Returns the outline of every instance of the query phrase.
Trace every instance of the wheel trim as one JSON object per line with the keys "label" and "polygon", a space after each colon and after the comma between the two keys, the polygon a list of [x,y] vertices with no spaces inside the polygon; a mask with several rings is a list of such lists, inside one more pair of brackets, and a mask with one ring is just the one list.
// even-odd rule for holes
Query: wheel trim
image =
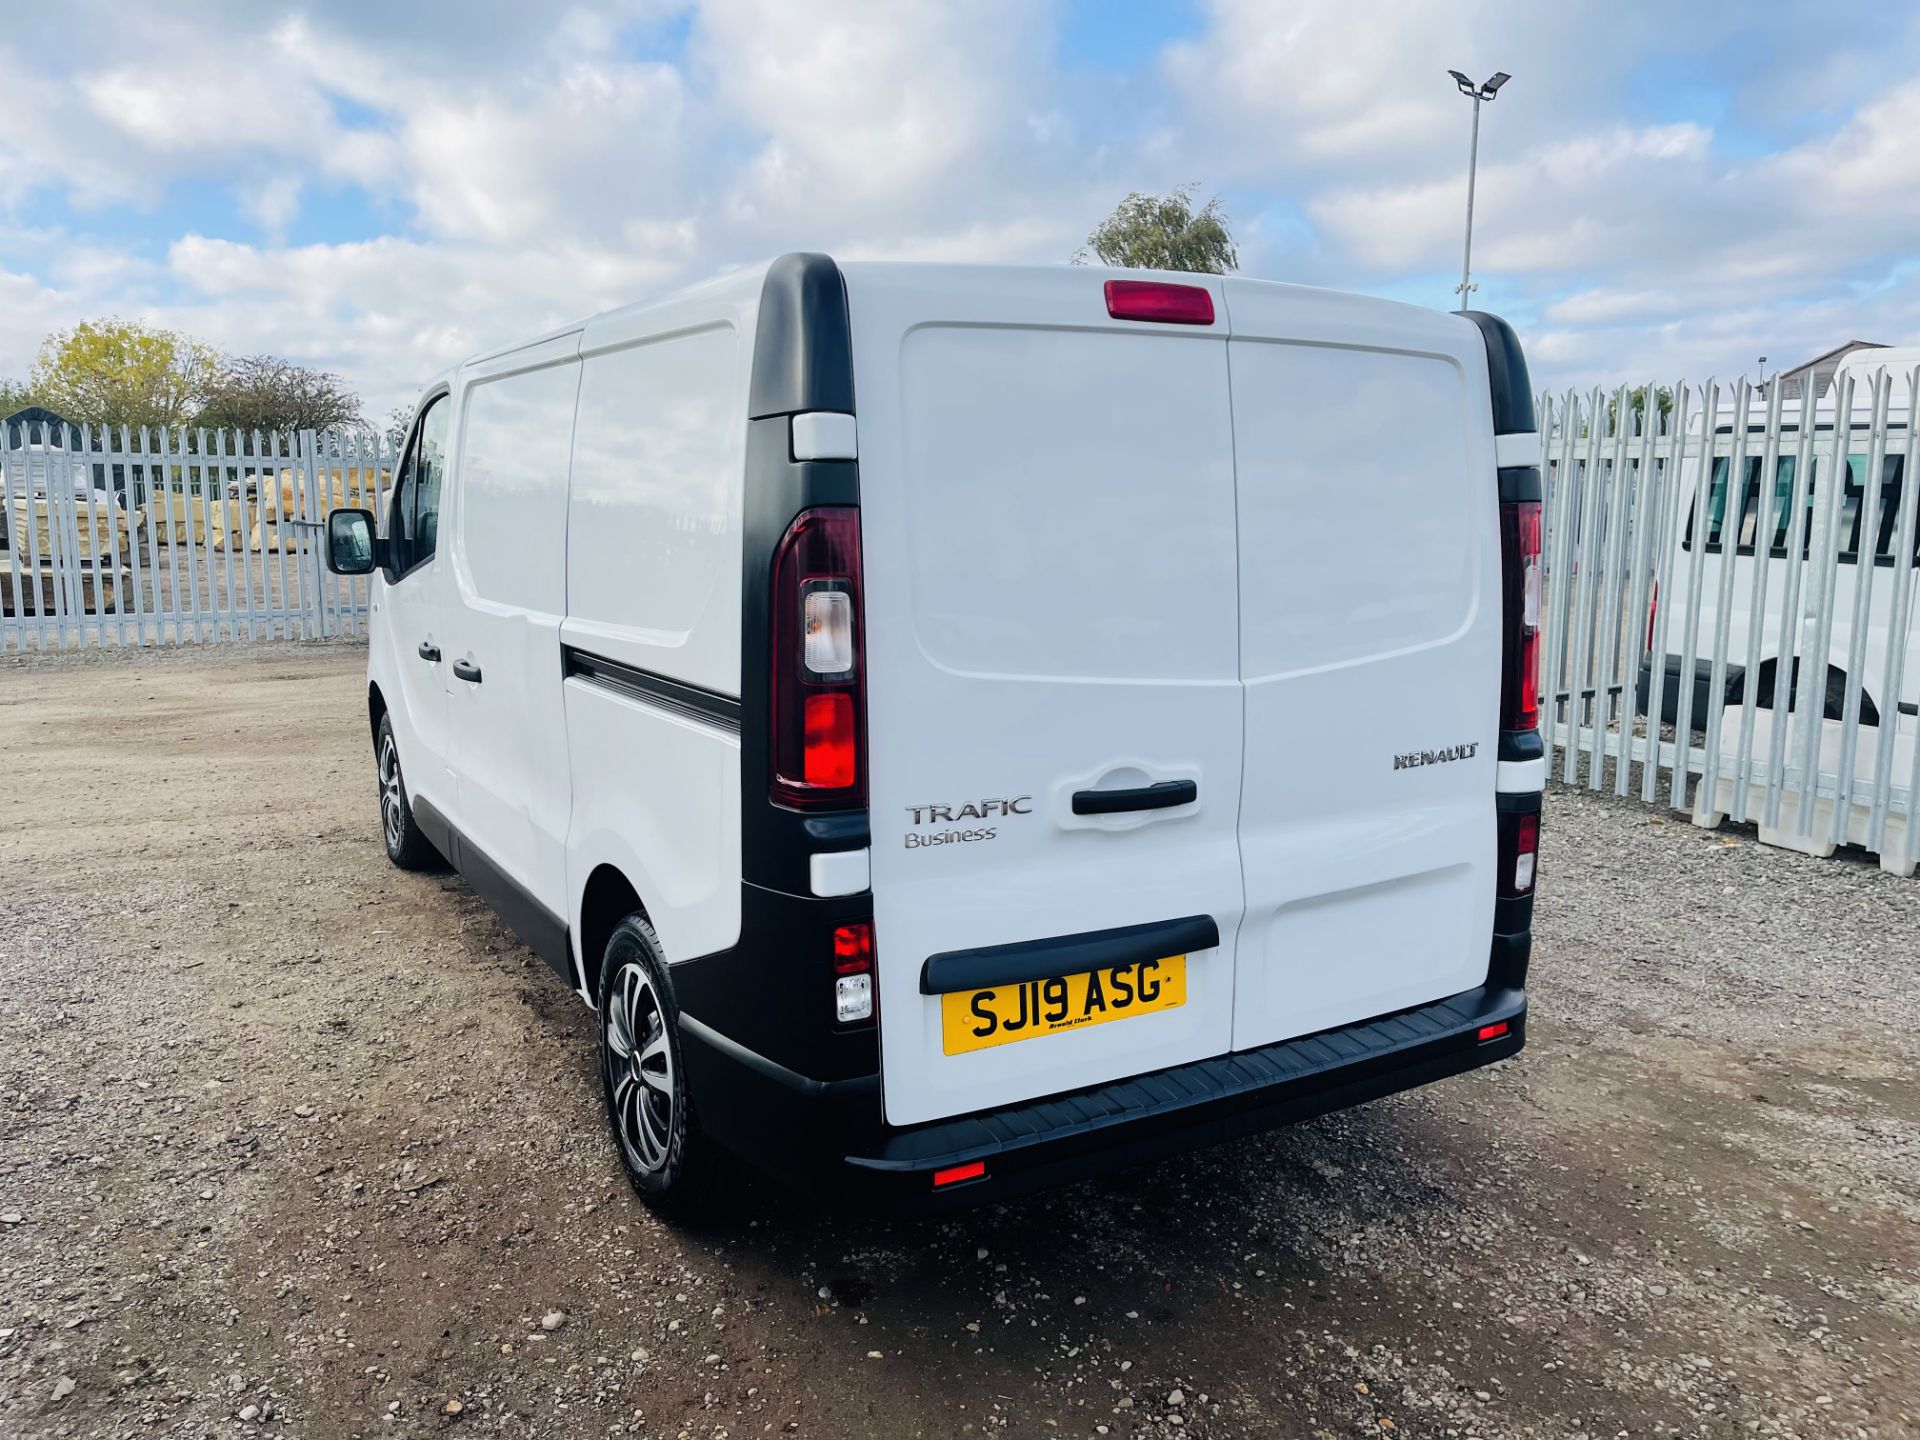
{"label": "wheel trim", "polygon": [[660,997],[652,979],[642,966],[631,962],[622,968],[611,991],[604,1018],[609,1102],[615,1129],[631,1164],[647,1173],[658,1173],[667,1163],[673,1130],[674,1081],[673,1056]]}
{"label": "wheel trim", "polygon": [[405,801],[400,768],[393,738],[390,733],[383,738],[379,754],[378,763],[383,830],[389,851],[399,851],[404,833]]}

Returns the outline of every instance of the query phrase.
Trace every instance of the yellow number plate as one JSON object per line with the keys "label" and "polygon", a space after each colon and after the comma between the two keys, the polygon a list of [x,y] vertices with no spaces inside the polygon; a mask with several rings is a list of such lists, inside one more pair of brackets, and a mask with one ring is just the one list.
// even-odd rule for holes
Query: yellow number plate
{"label": "yellow number plate", "polygon": [[944,1052],[949,1056],[1182,1006],[1186,998],[1185,954],[1061,977],[943,995],[942,1020]]}

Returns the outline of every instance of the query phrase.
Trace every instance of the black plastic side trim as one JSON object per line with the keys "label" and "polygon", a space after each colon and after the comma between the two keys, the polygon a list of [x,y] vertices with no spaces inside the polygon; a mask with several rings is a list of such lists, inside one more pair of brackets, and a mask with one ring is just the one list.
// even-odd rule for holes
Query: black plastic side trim
{"label": "black plastic side trim", "polygon": [[740,700],[573,647],[562,646],[562,666],[564,678],[575,678],[634,700],[684,717],[710,724],[737,735],[742,725]]}
{"label": "black plastic side trim", "polygon": [[851,413],[854,409],[850,333],[843,279],[833,259],[820,253],[791,253],[774,260],[766,275],[759,310],[748,412],[750,419],[815,410]]}
{"label": "black plastic side trim", "polygon": [[578,985],[567,926],[454,827],[422,796],[413,802],[414,817],[421,831],[468,882],[475,892],[571,989]]}
{"label": "black plastic side trim", "polygon": [[1197,802],[1197,782],[1189,779],[1160,782],[1143,787],[1109,790],[1085,790],[1075,792],[1072,798],[1072,812],[1077,815],[1098,815],[1170,808]]}
{"label": "black plastic side trim", "polygon": [[1521,762],[1544,758],[1545,754],[1544,743],[1539,730],[1528,730],[1500,731],[1499,736],[1497,759],[1502,762]]}
{"label": "black plastic side trim", "polygon": [[453,832],[448,821],[425,796],[417,796],[410,802],[416,823],[421,832],[448,863],[454,864]]}
{"label": "black plastic side trim", "polygon": [[1487,312],[1465,311],[1461,315],[1480,329],[1487,354],[1495,435],[1532,433],[1537,431],[1533,396],[1525,356],[1516,334],[1506,321]]}
{"label": "black plastic side trim", "polygon": [[1502,503],[1543,502],[1544,490],[1539,467],[1535,466],[1502,467],[1498,471],[1499,498]]}
{"label": "black plastic side trim", "polygon": [[1524,931],[1516,934],[1494,934],[1492,941],[1488,977],[1488,987],[1504,987],[1517,990],[1524,989],[1529,967],[1531,943],[1530,933]]}
{"label": "black plastic side trim", "polygon": [[877,1100],[879,1092],[878,1074],[831,1081],[817,1080],[797,1073],[742,1045],[694,1017],[682,1012],[679,1018],[679,1027],[682,1033],[802,1097],[810,1099],[825,1099],[871,1095]]}
{"label": "black plastic side trim", "polygon": [[1196,915],[1179,919],[982,948],[940,953],[929,957],[923,965],[920,993],[936,995],[1065,976],[1176,956],[1217,947],[1220,943],[1217,922],[1209,915]]}
{"label": "black plastic side trim", "polygon": [[[740,936],[730,949],[675,963],[672,975],[681,1012],[727,1041],[809,1081],[838,1081],[879,1073],[878,1026],[839,1027],[834,1022],[833,936],[837,926],[873,919],[871,893],[831,898],[776,892],[751,884],[742,884]],[[716,1094],[701,1101],[706,1118],[719,1123],[728,1098]]]}

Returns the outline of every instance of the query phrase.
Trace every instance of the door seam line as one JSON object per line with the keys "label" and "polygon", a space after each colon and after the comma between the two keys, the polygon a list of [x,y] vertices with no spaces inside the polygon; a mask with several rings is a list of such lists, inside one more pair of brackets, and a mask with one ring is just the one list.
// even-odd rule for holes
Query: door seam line
{"label": "door seam line", "polygon": [[1222,311],[1228,325],[1222,353],[1227,386],[1234,525],[1234,600],[1236,677],[1239,681],[1241,704],[1240,767],[1234,831],[1235,851],[1241,885],[1241,909],[1234,928],[1232,981],[1229,994],[1228,1055],[1237,1051],[1238,997],[1242,949],[1241,944],[1250,910],[1243,825],[1246,804],[1249,713],[1244,654],[1244,614],[1237,415],[1234,395],[1231,309],[1224,276],[1220,286]]}

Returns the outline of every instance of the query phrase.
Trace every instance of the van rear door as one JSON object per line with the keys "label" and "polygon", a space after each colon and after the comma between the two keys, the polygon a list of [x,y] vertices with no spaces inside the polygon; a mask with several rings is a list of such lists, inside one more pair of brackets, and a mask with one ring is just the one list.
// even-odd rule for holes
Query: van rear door
{"label": "van rear door", "polygon": [[1389,302],[1231,279],[1224,286],[1234,334],[1228,347],[1238,476],[1240,660],[1246,691],[1245,763],[1239,818],[1247,911],[1239,942],[1232,1045],[1242,1050],[1399,1010],[1470,989],[1486,978],[1493,921],[1501,598],[1498,500],[1485,353],[1478,330],[1458,317]]}
{"label": "van rear door", "polygon": [[[1046,270],[844,265],[854,343],[866,619],[874,908],[886,1119],[898,1125],[1012,1103],[1220,1054],[1233,1042],[1234,943],[1243,908],[1238,837],[1243,739],[1232,434],[1225,314],[1208,327],[1110,320],[1097,274]],[[1046,984],[1068,970],[1105,978]],[[1205,280],[1218,312],[1222,287]]]}

